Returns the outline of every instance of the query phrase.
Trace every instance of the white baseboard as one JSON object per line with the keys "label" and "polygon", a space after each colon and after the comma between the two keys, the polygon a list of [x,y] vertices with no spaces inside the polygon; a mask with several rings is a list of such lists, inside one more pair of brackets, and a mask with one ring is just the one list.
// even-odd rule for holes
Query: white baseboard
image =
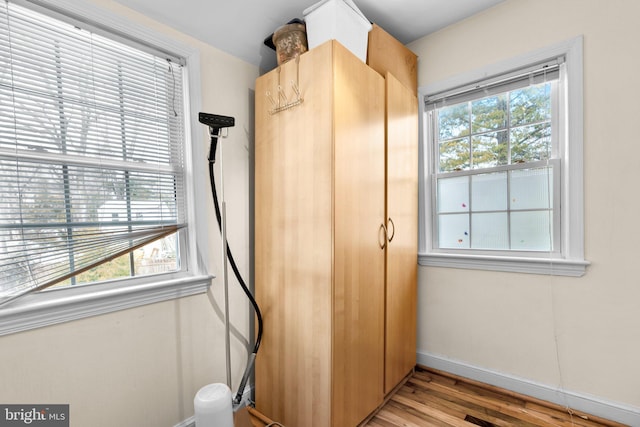
{"label": "white baseboard", "polygon": [[560,389],[547,385],[474,366],[458,361],[452,360],[436,355],[418,352],[417,357],[418,364],[454,374],[463,377],[478,381],[550,402],[600,417],[632,426],[640,426],[640,408],[608,401],[596,397]]}
{"label": "white baseboard", "polygon": [[[190,417],[175,425],[174,427],[196,427],[195,422],[195,415]],[[252,402],[252,396],[253,388],[251,385],[247,385],[243,394],[242,402]]]}
{"label": "white baseboard", "polygon": [[184,420],[180,423],[175,425],[174,427],[195,427],[195,416],[192,416],[187,419]]}

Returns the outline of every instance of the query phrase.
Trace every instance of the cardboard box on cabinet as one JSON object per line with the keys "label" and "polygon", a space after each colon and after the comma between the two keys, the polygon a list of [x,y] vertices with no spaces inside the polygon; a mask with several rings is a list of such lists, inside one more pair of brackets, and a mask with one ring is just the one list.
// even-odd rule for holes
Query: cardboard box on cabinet
{"label": "cardboard box on cabinet", "polygon": [[383,76],[389,71],[394,76],[417,96],[417,56],[399,41],[379,26],[373,23],[373,27],[368,36],[367,64]]}

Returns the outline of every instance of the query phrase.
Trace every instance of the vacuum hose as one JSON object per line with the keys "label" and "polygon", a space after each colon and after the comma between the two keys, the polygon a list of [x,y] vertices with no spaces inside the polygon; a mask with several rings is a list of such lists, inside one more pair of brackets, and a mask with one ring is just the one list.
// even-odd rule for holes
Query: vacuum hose
{"label": "vacuum hose", "polygon": [[[240,386],[234,399],[234,404],[240,404],[243,393],[261,343],[263,327],[263,322],[261,312],[258,305],[251,292],[248,288],[241,275],[233,257],[232,251],[227,243],[226,248],[228,259],[235,276],[254,309],[258,323],[258,328],[257,335],[252,354],[249,357],[249,361],[245,370]],[[216,216],[220,231],[222,232],[222,220],[214,176],[215,154],[219,129],[211,129],[211,145],[209,157],[209,173]]]}

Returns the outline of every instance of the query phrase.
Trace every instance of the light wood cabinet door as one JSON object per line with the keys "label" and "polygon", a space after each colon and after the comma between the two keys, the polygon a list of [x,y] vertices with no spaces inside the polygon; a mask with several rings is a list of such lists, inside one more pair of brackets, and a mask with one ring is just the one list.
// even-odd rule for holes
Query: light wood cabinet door
{"label": "light wood cabinet door", "polygon": [[[333,228],[332,189],[333,152],[332,147],[332,71],[328,46],[302,56],[298,66],[293,60],[256,80],[255,199],[255,295],[263,315],[264,327],[261,347],[257,355],[255,375],[256,408],[268,417],[292,426],[329,426],[331,422],[331,369]],[[302,105],[276,114],[269,114],[273,106],[269,97],[277,99],[279,86],[291,96],[290,82],[298,77],[306,99]]]}
{"label": "light wood cabinet door", "polygon": [[336,45],[334,60],[334,87],[335,95],[334,118],[334,201],[335,207],[334,228],[334,268],[333,395],[334,417],[332,426],[355,426],[374,410],[383,401],[384,311],[384,237],[381,231],[384,220],[384,161],[384,79],[341,46]]}
{"label": "light wood cabinet door", "polygon": [[417,295],[418,187],[418,106],[416,97],[391,74],[386,74],[386,118],[387,122],[386,137],[386,191],[387,227],[390,240],[387,245],[386,256],[385,381],[385,393],[389,393],[416,365],[416,299]]}

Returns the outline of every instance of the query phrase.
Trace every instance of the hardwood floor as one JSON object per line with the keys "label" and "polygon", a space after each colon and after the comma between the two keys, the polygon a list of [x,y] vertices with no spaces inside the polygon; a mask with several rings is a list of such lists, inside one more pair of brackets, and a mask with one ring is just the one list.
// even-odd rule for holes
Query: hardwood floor
{"label": "hardwood floor", "polygon": [[[526,427],[545,427],[549,426],[568,427],[625,427],[624,425],[568,409],[554,404],[446,373],[417,366],[415,371],[402,386],[395,391],[377,413],[359,427],[425,427],[429,426],[446,427],[505,427],[509,426]],[[273,422],[250,407],[251,421],[255,427],[264,427]]]}
{"label": "hardwood floor", "polygon": [[527,426],[598,427],[619,427],[624,425],[577,412],[556,405],[480,383],[433,370],[417,367],[415,373],[389,399],[385,404],[364,426],[369,427],[389,427],[456,426],[463,427],[483,426],[487,427],[500,426]]}
{"label": "hardwood floor", "polygon": [[250,420],[253,427],[263,427],[268,426],[273,424],[273,421],[268,418],[253,408],[251,406],[248,410],[250,416]]}

